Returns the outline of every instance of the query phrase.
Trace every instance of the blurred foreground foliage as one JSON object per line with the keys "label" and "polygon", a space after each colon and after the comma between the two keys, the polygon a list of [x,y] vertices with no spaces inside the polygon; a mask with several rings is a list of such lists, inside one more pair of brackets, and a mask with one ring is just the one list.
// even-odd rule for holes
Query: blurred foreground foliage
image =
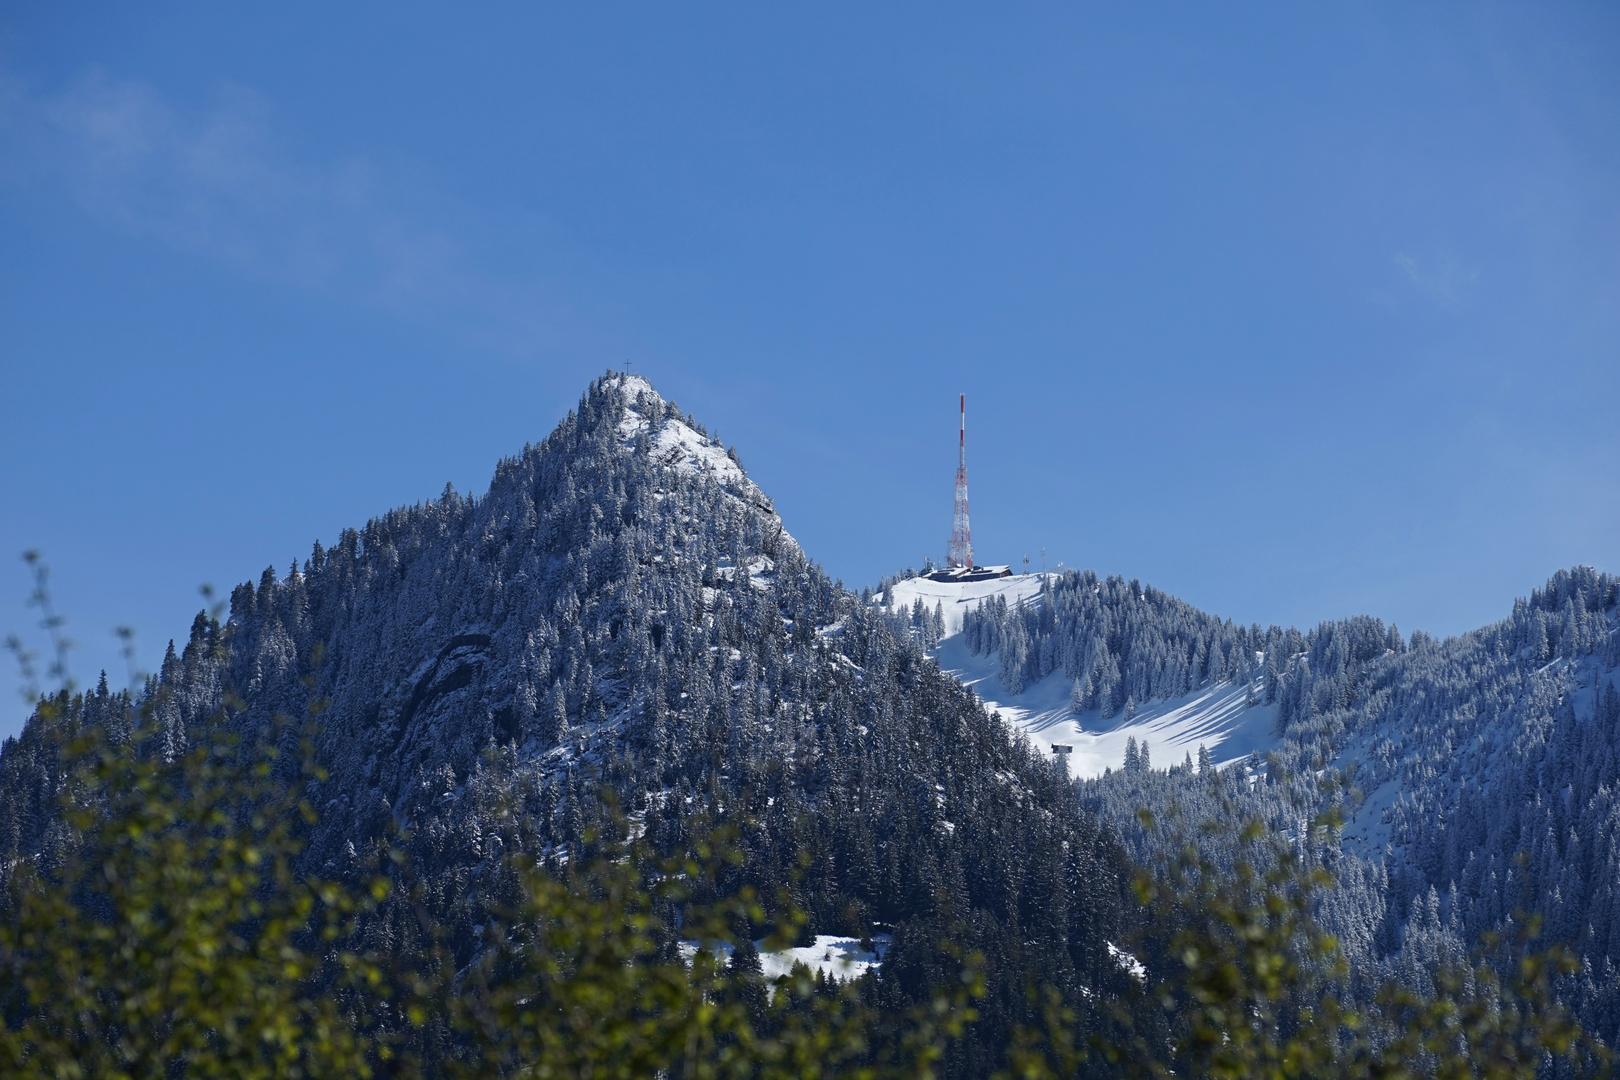
{"label": "blurred foreground foliage", "polygon": [[89,730],[62,743],[71,778],[63,799],[64,823],[74,834],[67,857],[56,866],[18,866],[10,876],[10,917],[0,929],[0,1003],[8,1022],[0,1033],[0,1066],[8,1076],[92,1077],[163,1076],[183,1063],[193,1063],[200,1074],[248,1077],[366,1074],[387,1052],[366,1035],[380,974],[375,964],[341,947],[350,918],[373,897],[356,898],[333,883],[295,878],[296,833],[310,813],[274,775],[275,749],[247,748],[224,736],[201,744],[172,763],[138,752],[140,742],[117,748]]}
{"label": "blurred foreground foliage", "polygon": [[[445,949],[413,958],[367,953],[355,947],[357,923],[397,887],[381,872],[360,887],[295,875],[301,835],[315,815],[297,793],[306,780],[320,779],[308,737],[290,741],[285,717],[271,738],[250,744],[231,734],[227,718],[194,736],[191,750],[166,762],[136,717],[127,737],[110,741],[101,730],[74,730],[67,692],[40,705],[40,722],[54,725],[69,780],[62,806],[70,853],[54,865],[11,868],[0,936],[0,1074],[10,1077],[354,1077],[424,1075],[555,1077],[720,1077],[927,1076],[974,1014],[970,1003],[982,983],[973,957],[960,962],[961,980],[903,1016],[881,1015],[863,1002],[860,988],[815,978],[804,966],[768,984],[748,930],[770,924],[765,948],[786,948],[798,934],[805,915],[783,902],[773,920],[750,889],[712,900],[721,872],[740,858],[732,831],[716,827],[681,858],[657,857],[620,816],[614,836],[590,837],[581,851],[551,865],[513,860],[516,900],[487,924],[475,962],[455,972]],[[303,752],[297,762],[277,748],[291,742]]]}
{"label": "blurred foreground foliage", "polygon": [[[680,858],[655,856],[621,817],[616,836],[593,837],[573,859],[512,863],[516,899],[486,925],[475,960],[458,971],[438,957],[374,956],[354,947],[356,924],[397,887],[381,872],[359,887],[295,875],[300,833],[314,818],[296,791],[318,774],[301,739],[302,760],[292,762],[273,744],[199,732],[192,749],[170,761],[144,747],[140,723],[119,743],[63,722],[58,733],[69,776],[62,813],[74,839],[56,865],[11,868],[0,937],[0,1074],[21,1077],[711,1077],[933,1076],[945,1066],[951,1040],[974,1020],[972,1001],[982,985],[974,957],[959,962],[960,980],[902,1017],[880,1012],[864,1002],[860,984],[831,985],[801,968],[771,983],[763,976],[749,929],[770,924],[765,949],[785,948],[800,932],[804,914],[781,902],[774,918],[749,890],[716,899],[712,885],[739,856],[735,835],[718,827]],[[1336,941],[1312,918],[1316,898],[1332,881],[1255,823],[1236,838],[1257,854],[1223,874],[1194,842],[1137,880],[1144,930],[1120,961],[1136,970],[1139,992],[1128,1000],[1089,1003],[1085,1021],[1057,995],[1036,990],[1045,1025],[1016,1032],[1006,1077],[1529,1077],[1611,1073],[1612,1059],[1556,1002],[1554,980],[1571,969],[1568,957],[1498,942],[1498,964],[1435,972],[1433,995],[1420,996],[1394,982],[1373,989],[1370,1009],[1349,1007],[1351,977]],[[45,720],[68,717],[66,694],[41,708]]]}
{"label": "blurred foreground foliage", "polygon": [[[1339,942],[1318,923],[1315,912],[1333,877],[1300,853],[1308,845],[1271,833],[1256,819],[1238,827],[1208,823],[1155,866],[1138,871],[1134,887],[1145,916],[1135,955],[1121,954],[1123,962],[1138,965],[1138,994],[1111,1006],[1115,1024],[1084,1043],[1073,1037],[1075,1014],[1052,994],[1043,999],[1044,1025],[1016,1032],[1011,1073],[1028,1079],[1093,1074],[1136,1078],[1205,1077],[1215,1080],[1337,1078],[1536,1078],[1614,1075],[1614,1057],[1602,1043],[1588,1036],[1556,998],[1555,983],[1580,967],[1565,949],[1530,952],[1537,921],[1531,918],[1519,940],[1482,943],[1494,961],[1432,971],[1433,994],[1420,994],[1392,979],[1379,982],[1349,969]],[[1207,852],[1214,846],[1232,847],[1247,853],[1224,871]],[[1339,825],[1331,814],[1307,826],[1318,833]],[[1144,811],[1144,825],[1158,827]]]}

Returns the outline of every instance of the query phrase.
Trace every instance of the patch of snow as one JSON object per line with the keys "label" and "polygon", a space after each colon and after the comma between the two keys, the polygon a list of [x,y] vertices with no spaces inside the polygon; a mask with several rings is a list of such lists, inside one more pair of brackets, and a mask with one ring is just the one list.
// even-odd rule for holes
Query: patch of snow
{"label": "patch of snow", "polygon": [[1401,794],[1401,786],[1398,777],[1392,777],[1367,794],[1361,805],[1344,825],[1341,835],[1344,850],[1368,859],[1377,859],[1383,855],[1390,840],[1391,826],[1389,812]]}
{"label": "patch of snow", "polygon": [[817,934],[814,945],[773,952],[761,952],[761,961],[767,981],[790,974],[795,962],[802,962],[814,972],[818,971],[830,978],[845,981],[858,978],[866,972],[881,966],[881,959],[891,943],[888,935],[873,935],[874,952],[861,950],[859,939]]}
{"label": "patch of snow", "polygon": [[[768,591],[773,583],[775,572],[775,562],[767,556],[760,555],[748,562],[744,568],[750,583],[757,591]],[[716,568],[717,574],[728,580],[733,580],[738,568],[730,565],[721,565]]]}
{"label": "patch of snow", "polygon": [[645,395],[649,395],[661,401],[664,400],[657,393],[646,379],[638,375],[628,374],[609,379],[607,384],[622,386],[627,396],[634,399]]}
{"label": "patch of snow", "polygon": [[[763,940],[754,942],[760,954],[761,966],[767,982],[790,975],[795,964],[802,963],[814,973],[819,972],[828,978],[840,981],[849,981],[881,966],[883,956],[891,942],[890,935],[872,935],[874,951],[868,952],[861,948],[859,939],[828,935],[816,935],[813,945],[769,952],[761,948]],[[680,941],[679,946],[682,957],[689,962],[700,946],[695,941]],[[720,946],[720,952],[729,960],[733,948],[728,944]]]}
{"label": "patch of snow", "polygon": [[1121,968],[1139,982],[1145,982],[1147,973],[1145,967],[1134,955],[1117,947],[1113,942],[1105,942],[1109,954]]}

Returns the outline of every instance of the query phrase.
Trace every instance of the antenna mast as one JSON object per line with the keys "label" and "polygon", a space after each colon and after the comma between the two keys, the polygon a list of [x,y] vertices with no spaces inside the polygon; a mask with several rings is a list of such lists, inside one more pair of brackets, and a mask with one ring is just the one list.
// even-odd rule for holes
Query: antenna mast
{"label": "antenna mast", "polygon": [[951,568],[970,568],[974,565],[969,524],[969,512],[965,450],[965,392],[960,398],[961,422],[959,438],[959,462],[955,485],[955,504],[952,533],[948,548],[947,566]]}

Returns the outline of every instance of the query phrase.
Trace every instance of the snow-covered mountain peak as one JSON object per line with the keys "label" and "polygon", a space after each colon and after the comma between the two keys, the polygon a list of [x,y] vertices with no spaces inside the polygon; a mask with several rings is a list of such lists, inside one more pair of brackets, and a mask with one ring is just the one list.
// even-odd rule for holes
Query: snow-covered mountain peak
{"label": "snow-covered mountain peak", "polygon": [[639,439],[646,434],[651,442],[648,452],[661,464],[689,473],[706,473],[723,485],[731,484],[744,485],[757,490],[733,456],[716,441],[701,434],[678,418],[657,418],[646,415],[644,400],[636,405],[627,404],[618,427],[625,449],[634,449]]}
{"label": "snow-covered mountain peak", "polygon": [[[727,492],[781,524],[771,499],[749,477],[734,454],[663,397],[642,375],[620,374],[603,378],[598,386],[616,396],[619,403],[616,427],[622,449],[628,453],[644,452],[658,465],[689,477],[707,477]],[[783,540],[797,545],[784,531]]]}

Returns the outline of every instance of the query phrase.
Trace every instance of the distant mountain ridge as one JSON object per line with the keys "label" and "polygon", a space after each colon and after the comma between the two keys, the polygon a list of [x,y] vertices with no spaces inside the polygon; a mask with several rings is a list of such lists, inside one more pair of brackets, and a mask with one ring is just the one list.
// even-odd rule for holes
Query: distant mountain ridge
{"label": "distant mountain ridge", "polygon": [[[1080,572],[986,583],[974,595],[946,596],[955,587],[913,579],[888,580],[876,601],[1042,748],[1059,741],[1114,751],[1111,761],[1080,757],[1078,797],[1113,826],[1137,860],[1147,860],[1182,834],[1150,834],[1137,823],[1140,808],[1181,826],[1257,815],[1314,851],[1341,881],[1324,913],[1363,971],[1384,967],[1422,989],[1434,961],[1465,958],[1486,933],[1510,937],[1526,915],[1544,919],[1544,941],[1568,945],[1583,959],[1583,973],[1559,989],[1591,1029],[1613,1042],[1620,1029],[1620,579],[1586,566],[1558,572],[1501,621],[1441,642],[1416,632],[1409,642],[1375,618],[1361,616],[1299,630],[1233,626],[1135,582]],[[1344,817],[1342,831],[1313,833],[1305,823],[1328,809]],[[929,600],[943,613],[953,598],[957,609],[950,618],[926,619]]]}

